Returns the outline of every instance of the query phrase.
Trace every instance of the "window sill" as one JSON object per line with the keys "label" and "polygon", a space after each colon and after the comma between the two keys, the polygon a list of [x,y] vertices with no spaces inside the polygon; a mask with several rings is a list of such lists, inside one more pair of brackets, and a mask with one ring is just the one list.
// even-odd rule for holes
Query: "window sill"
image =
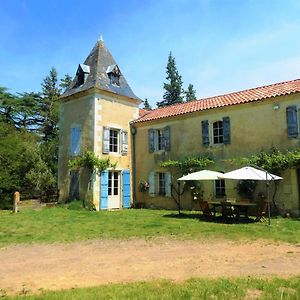
{"label": "window sill", "polygon": [[211,144],[210,147],[213,148],[221,148],[225,146],[227,144],[221,143],[219,144]]}

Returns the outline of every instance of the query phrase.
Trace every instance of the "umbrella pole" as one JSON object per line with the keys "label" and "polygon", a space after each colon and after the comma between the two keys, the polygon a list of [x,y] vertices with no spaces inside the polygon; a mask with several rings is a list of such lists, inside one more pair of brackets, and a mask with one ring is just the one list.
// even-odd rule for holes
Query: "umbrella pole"
{"label": "umbrella pole", "polygon": [[179,216],[181,213],[181,205],[180,200],[181,202],[180,195],[180,181],[176,182],[178,183],[178,210]]}
{"label": "umbrella pole", "polygon": [[266,171],[266,183],[267,187],[266,185],[267,190],[267,194],[268,206],[268,225],[270,226],[271,223],[270,222],[271,217],[270,210],[270,200],[269,193],[270,195],[269,190],[269,185],[268,174]]}

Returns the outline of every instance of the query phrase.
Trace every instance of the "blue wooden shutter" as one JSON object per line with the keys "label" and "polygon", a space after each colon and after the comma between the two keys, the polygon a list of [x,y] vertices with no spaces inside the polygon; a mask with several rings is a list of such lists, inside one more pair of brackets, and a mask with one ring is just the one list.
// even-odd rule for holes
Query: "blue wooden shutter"
{"label": "blue wooden shutter", "polygon": [[149,196],[154,197],[155,195],[155,172],[150,172],[149,177]]}
{"label": "blue wooden shutter", "polygon": [[290,138],[294,138],[297,137],[299,132],[298,125],[297,107],[295,106],[290,106],[286,108],[287,122],[288,137]]}
{"label": "blue wooden shutter", "polygon": [[170,135],[170,126],[166,126],[163,130],[164,142],[164,147],[165,151],[170,151],[171,144]]}
{"label": "blue wooden shutter", "polygon": [[166,174],[165,172],[165,187],[166,195],[167,197],[171,197],[171,184],[172,182],[171,173],[167,172]]}
{"label": "blue wooden shutter", "polygon": [[230,123],[230,118],[228,117],[223,117],[223,143],[226,144],[230,144],[231,140]]}
{"label": "blue wooden shutter", "polygon": [[107,209],[108,207],[108,171],[104,170],[106,171],[101,172],[100,177],[100,208],[103,209]]}
{"label": "blue wooden shutter", "polygon": [[80,127],[74,127],[72,128],[71,129],[70,146],[70,154],[73,156],[75,156],[79,154],[80,152],[80,139],[81,131]]}
{"label": "blue wooden shutter", "polygon": [[202,124],[202,144],[205,146],[209,146],[209,124],[208,120],[205,120],[201,122]]}
{"label": "blue wooden shutter", "polygon": [[130,208],[130,171],[128,170],[123,170],[122,173],[122,179],[123,189],[122,187],[123,208]]}
{"label": "blue wooden shutter", "polygon": [[110,129],[107,127],[103,127],[103,133],[102,150],[103,154],[108,154],[109,152],[110,136]]}
{"label": "blue wooden shutter", "polygon": [[127,155],[128,149],[128,132],[126,131],[121,131],[121,154],[123,155]]}
{"label": "blue wooden shutter", "polygon": [[154,152],[155,148],[155,130],[153,129],[149,129],[148,132],[148,145],[149,151],[150,153]]}

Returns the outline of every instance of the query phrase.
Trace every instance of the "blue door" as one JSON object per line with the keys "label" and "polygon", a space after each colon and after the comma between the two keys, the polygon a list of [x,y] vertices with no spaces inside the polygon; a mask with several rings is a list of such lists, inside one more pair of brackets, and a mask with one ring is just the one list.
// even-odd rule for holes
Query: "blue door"
{"label": "blue door", "polygon": [[122,198],[123,208],[130,208],[130,171],[128,170],[123,170],[122,173]]}
{"label": "blue door", "polygon": [[108,171],[104,170],[106,171],[101,172],[100,179],[100,209],[107,209],[108,207]]}

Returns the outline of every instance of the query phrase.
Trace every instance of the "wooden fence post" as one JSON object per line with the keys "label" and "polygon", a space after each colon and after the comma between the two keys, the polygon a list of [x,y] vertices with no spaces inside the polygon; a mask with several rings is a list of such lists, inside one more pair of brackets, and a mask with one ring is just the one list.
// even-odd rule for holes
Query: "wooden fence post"
{"label": "wooden fence post", "polygon": [[17,190],[14,194],[13,199],[13,212],[16,213],[18,212],[18,204],[20,200],[20,194]]}

